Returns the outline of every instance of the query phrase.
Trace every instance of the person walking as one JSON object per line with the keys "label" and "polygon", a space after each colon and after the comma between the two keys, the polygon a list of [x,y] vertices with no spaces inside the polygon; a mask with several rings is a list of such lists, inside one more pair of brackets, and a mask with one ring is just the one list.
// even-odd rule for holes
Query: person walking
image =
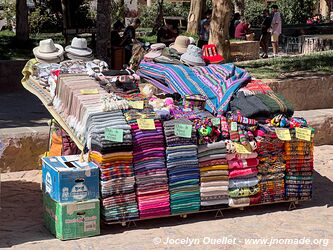
{"label": "person walking", "polygon": [[261,30],[260,45],[262,49],[263,53],[261,56],[263,58],[268,58],[268,52],[269,40],[271,36],[269,29],[270,29],[272,20],[270,16],[269,15],[269,10],[267,9],[266,8],[263,12],[263,21],[261,25]]}
{"label": "person walking", "polygon": [[271,6],[272,10],[272,16],[273,14],[271,25],[271,38],[273,50],[273,55],[276,56],[277,56],[279,48],[279,37],[282,32],[282,25],[281,14],[280,14],[278,6],[275,4]]}

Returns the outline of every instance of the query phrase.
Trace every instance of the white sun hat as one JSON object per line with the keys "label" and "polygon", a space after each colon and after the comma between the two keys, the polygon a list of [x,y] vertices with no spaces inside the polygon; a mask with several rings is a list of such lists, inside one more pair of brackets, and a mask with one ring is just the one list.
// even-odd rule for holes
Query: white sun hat
{"label": "white sun hat", "polygon": [[70,53],[76,56],[84,57],[89,56],[92,54],[92,50],[91,49],[87,47],[87,40],[84,38],[80,38],[74,37],[71,43],[72,44],[65,47],[65,51],[68,53]]}
{"label": "white sun hat", "polygon": [[63,47],[59,44],[54,44],[53,40],[51,39],[44,39],[46,40],[42,40],[39,42],[39,46],[34,48],[33,50],[33,54],[34,54],[37,60],[40,59],[44,61],[55,61],[59,62],[64,59],[63,58],[64,51]]}

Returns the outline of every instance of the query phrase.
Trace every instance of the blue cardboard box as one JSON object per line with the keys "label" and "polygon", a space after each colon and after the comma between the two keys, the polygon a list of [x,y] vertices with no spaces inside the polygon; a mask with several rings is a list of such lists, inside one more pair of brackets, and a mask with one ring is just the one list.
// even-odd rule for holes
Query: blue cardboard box
{"label": "blue cardboard box", "polygon": [[79,162],[79,155],[74,155],[72,156],[66,156],[46,157],[42,159],[42,190],[50,195],[51,198],[58,202],[64,203],[71,202],[81,201],[99,198],[99,169],[97,165],[92,162]]}

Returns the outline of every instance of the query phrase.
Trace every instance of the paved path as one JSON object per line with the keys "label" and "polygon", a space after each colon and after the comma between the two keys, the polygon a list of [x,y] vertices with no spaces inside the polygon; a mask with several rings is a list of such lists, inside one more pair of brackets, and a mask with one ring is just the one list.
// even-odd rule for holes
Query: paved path
{"label": "paved path", "polygon": [[36,127],[47,126],[47,122],[50,118],[50,115],[38,98],[24,89],[16,92],[6,93],[0,94],[0,103],[3,105],[0,105],[0,130],[4,128],[8,129],[11,128],[15,128],[19,127],[23,129],[27,127]]}
{"label": "paved path", "polygon": [[[0,247],[6,247],[30,249],[135,249],[181,249],[188,248],[192,240],[195,245],[190,247],[196,249],[264,249],[264,245],[245,245],[245,240],[252,238],[274,239],[311,240],[316,241],[322,239],[321,246],[315,245],[275,245],[269,249],[333,249],[333,162],[333,146],[315,147],[316,169],[314,184],[313,201],[301,203],[296,210],[288,211],[288,204],[277,204],[247,208],[243,211],[236,209],[224,211],[224,218],[215,218],[215,213],[210,213],[191,215],[184,219],[177,217],[158,219],[137,222],[137,227],[132,226],[128,228],[117,225],[107,228],[103,228],[101,236],[69,241],[60,241],[56,239],[43,227],[40,185],[41,178],[40,171],[32,171],[8,173],[2,174],[1,192],[0,229]],[[221,243],[235,240],[235,244],[207,244],[209,239],[216,240],[220,239]],[[182,239],[185,245],[175,243]]]}

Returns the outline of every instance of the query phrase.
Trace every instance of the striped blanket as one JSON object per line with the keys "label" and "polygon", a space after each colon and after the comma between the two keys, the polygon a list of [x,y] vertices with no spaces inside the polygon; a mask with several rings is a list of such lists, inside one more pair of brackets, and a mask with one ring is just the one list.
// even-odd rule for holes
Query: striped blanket
{"label": "striped blanket", "polygon": [[222,113],[227,111],[229,102],[234,92],[238,90],[245,83],[250,80],[250,76],[246,71],[231,64],[215,65],[193,67],[191,68],[184,65],[161,64],[141,61],[138,72],[141,77],[154,85],[166,93],[172,93],[177,92],[182,95],[200,94],[207,97],[206,106],[205,108],[212,113]]}

